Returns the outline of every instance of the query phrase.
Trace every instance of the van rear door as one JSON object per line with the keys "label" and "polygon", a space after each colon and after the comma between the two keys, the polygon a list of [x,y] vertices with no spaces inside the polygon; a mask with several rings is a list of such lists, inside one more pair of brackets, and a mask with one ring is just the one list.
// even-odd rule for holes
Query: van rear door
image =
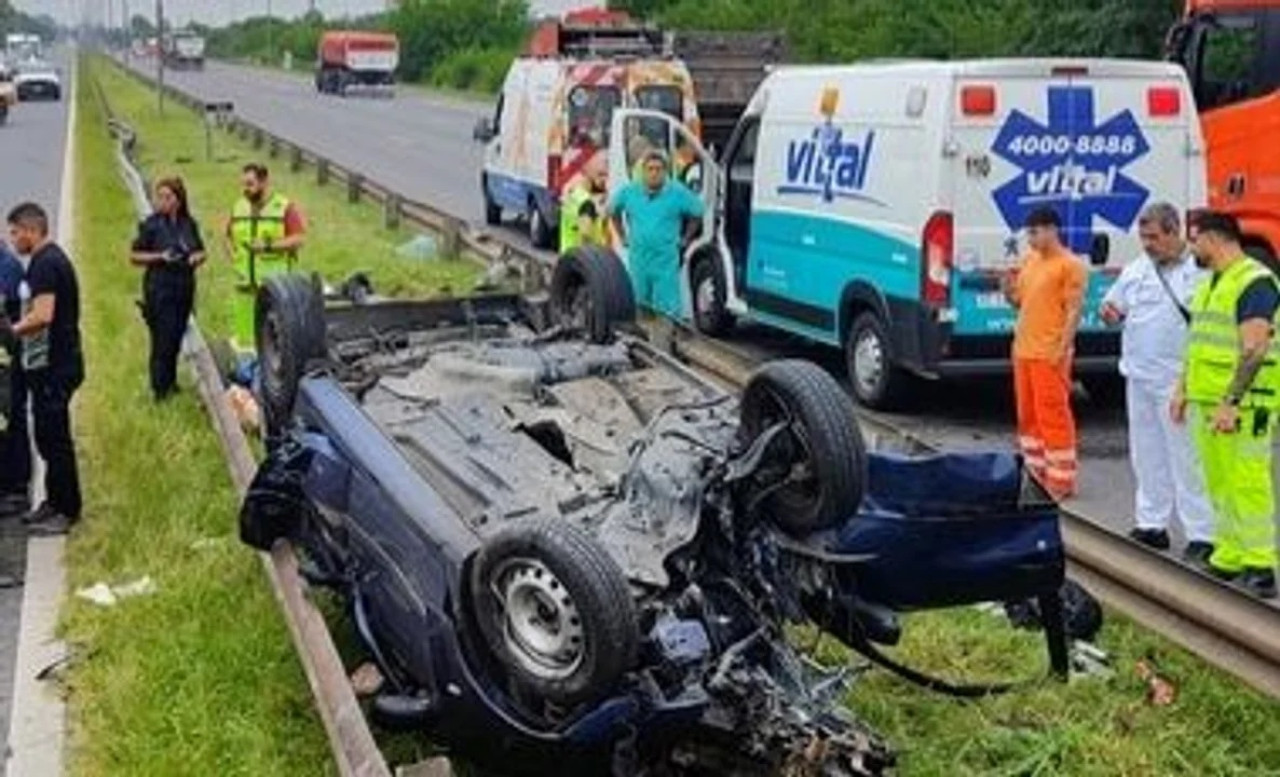
{"label": "van rear door", "polygon": [[1012,331],[1015,315],[998,290],[998,275],[1013,265],[1025,248],[1020,233],[1027,213],[1040,206],[1055,207],[1064,221],[1064,241],[1089,265],[1092,275],[1081,327],[1080,355],[1104,355],[1099,348],[1114,352],[1119,345],[1113,335],[1090,341],[1087,334],[1107,331],[1096,314],[1103,295],[1123,265],[1141,253],[1135,225],[1143,206],[1164,199],[1184,211],[1203,201],[1203,167],[1193,105],[1181,71],[1169,64],[1110,60],[1007,60],[962,65],[957,73],[953,127],[953,187],[955,222],[953,297],[956,316],[954,335],[982,335]]}

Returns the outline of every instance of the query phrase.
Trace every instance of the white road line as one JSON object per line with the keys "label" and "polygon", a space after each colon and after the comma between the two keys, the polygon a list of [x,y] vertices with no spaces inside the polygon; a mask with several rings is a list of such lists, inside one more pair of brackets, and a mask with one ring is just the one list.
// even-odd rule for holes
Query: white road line
{"label": "white road line", "polygon": [[[67,730],[66,709],[57,680],[57,671],[42,681],[37,675],[65,659],[67,647],[56,637],[56,625],[66,588],[64,560],[65,537],[29,539],[16,660],[12,709],[8,739],[9,757],[6,770],[9,777],[60,777],[64,772],[64,754]],[[59,242],[74,257],[76,184],[75,165],[77,98],[79,87],[77,56],[73,54],[65,147],[57,221]],[[42,467],[37,456],[34,477],[34,505],[44,498]]]}

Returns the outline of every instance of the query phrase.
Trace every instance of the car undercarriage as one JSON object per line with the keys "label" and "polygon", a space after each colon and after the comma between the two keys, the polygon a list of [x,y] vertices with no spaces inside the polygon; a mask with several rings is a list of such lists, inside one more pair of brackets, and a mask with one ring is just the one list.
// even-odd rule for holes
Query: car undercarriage
{"label": "car undercarriage", "polygon": [[878,492],[869,471],[912,465],[867,454],[848,398],[835,380],[812,363],[786,359],[757,370],[739,397],[626,331],[635,314],[623,273],[602,261],[561,263],[550,301],[500,296],[442,303],[357,305],[326,311],[308,282],[293,276],[267,285],[259,302],[260,386],[271,448],[242,509],[241,538],[258,549],[288,539],[302,550],[309,578],[342,593],[364,644],[389,682],[372,707],[383,723],[418,729],[461,758],[496,774],[737,775],[881,775],[895,760],[889,745],[842,706],[853,673],[815,663],[789,639],[790,624],[814,623],[854,646],[896,639],[891,611],[984,595],[1024,596],[1058,588],[1063,575],[1056,515],[1023,503],[1021,468],[1000,461],[1001,510],[1034,516],[1014,532],[1026,550],[993,572],[946,571],[928,592],[881,583],[877,602],[858,580],[875,581],[890,554],[857,533],[892,512],[865,509],[896,497]]}

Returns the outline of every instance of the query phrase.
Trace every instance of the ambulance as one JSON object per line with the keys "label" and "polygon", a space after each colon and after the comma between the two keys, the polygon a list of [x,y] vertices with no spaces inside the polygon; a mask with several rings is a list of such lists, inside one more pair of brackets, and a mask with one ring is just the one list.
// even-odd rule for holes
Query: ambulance
{"label": "ambulance", "polygon": [[[685,248],[681,277],[685,320],[707,334],[722,334],[738,319],[842,349],[856,399],[868,407],[890,408],[907,396],[916,379],[1008,372],[1015,312],[1001,294],[1000,281],[1024,252],[1023,220],[1036,207],[1053,206],[1064,220],[1065,240],[1091,273],[1076,352],[1076,370],[1082,379],[1114,379],[1120,336],[1098,318],[1099,301],[1124,265],[1142,254],[1135,224],[1144,205],[1164,200],[1187,212],[1204,206],[1206,176],[1202,137],[1186,76],[1175,64],[1124,60],[992,59],[951,62],[909,61],[777,68],[762,82],[717,161],[675,122],[667,122],[669,148],[684,143],[696,149],[701,194],[708,205],[699,237]],[[626,129],[640,118],[659,119],[641,110],[617,111],[609,160],[611,188],[625,181]]]}
{"label": "ambulance", "polygon": [[[553,248],[558,231],[560,195],[578,183],[588,160],[609,148],[613,111],[619,107],[644,108],[676,124],[696,138],[700,133],[692,79],[683,62],[671,56],[665,35],[653,28],[636,24],[623,13],[589,9],[544,24],[536,30],[524,52],[509,68],[493,116],[479,120],[472,137],[486,145],[481,184],[486,223],[497,226],[505,213],[527,221],[531,243],[537,248]],[[653,136],[653,143],[664,143],[666,122],[641,119],[633,137]],[[641,147],[633,142],[632,157]]]}

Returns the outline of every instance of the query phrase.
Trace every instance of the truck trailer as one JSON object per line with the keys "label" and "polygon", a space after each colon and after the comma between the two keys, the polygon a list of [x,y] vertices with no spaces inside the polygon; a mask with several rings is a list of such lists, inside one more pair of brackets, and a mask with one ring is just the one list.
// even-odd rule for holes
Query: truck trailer
{"label": "truck trailer", "polygon": [[399,40],[394,34],[360,31],[329,31],[320,38],[318,49],[318,64],[315,81],[317,92],[345,96],[352,88],[363,88],[389,92],[395,88],[395,72],[399,63]]}

